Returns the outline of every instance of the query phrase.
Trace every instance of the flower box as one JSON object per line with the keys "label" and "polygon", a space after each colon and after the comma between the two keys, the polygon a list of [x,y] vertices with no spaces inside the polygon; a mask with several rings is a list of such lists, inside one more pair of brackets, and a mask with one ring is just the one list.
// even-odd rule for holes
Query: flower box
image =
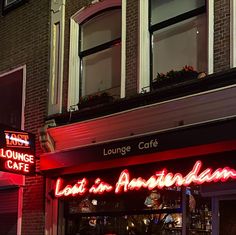
{"label": "flower box", "polygon": [[156,78],[154,79],[152,83],[152,87],[153,89],[157,89],[163,87],[175,85],[180,83],[188,81],[194,79],[198,78],[198,72],[194,70],[192,66],[184,66],[182,70],[176,71],[172,70],[166,73],[167,74],[159,73],[158,73]]}
{"label": "flower box", "polygon": [[79,110],[92,107],[103,105],[109,103],[110,103],[114,100],[113,96],[109,95],[108,93],[104,92],[104,93],[92,95],[88,95],[88,96],[81,97],[79,103],[77,105]]}

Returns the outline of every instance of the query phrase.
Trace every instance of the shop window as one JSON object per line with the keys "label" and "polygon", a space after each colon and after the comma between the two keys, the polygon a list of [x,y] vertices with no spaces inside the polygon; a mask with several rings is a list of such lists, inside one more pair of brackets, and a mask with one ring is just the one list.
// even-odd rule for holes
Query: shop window
{"label": "shop window", "polygon": [[202,197],[200,187],[195,187],[182,188],[176,187],[163,190],[155,190],[147,192],[138,192],[127,195],[117,195],[112,197],[101,195],[91,197],[75,198],[64,201],[64,212],[63,219],[65,223],[63,235],[89,234],[92,235],[115,234],[124,235],[153,234],[168,235],[172,234],[179,235],[183,234],[212,235],[212,221],[211,202],[210,198]]}
{"label": "shop window", "polygon": [[120,92],[121,70],[121,9],[110,9],[95,16],[91,19],[85,22],[80,25],[81,38],[80,39],[80,53],[79,53],[81,65],[80,67],[81,71],[81,88],[80,95],[84,96],[106,91],[113,96],[119,96]]}
{"label": "shop window", "polygon": [[180,71],[187,65],[192,67],[197,72],[207,72],[207,55],[208,51],[207,44],[207,22],[206,5],[205,0],[186,0],[182,1],[176,0],[171,1],[153,0],[149,0],[150,16],[149,28],[151,44],[151,53],[150,60],[151,66],[150,70],[151,76],[151,81],[155,80],[160,78],[160,74],[165,74],[172,70],[176,71]]}

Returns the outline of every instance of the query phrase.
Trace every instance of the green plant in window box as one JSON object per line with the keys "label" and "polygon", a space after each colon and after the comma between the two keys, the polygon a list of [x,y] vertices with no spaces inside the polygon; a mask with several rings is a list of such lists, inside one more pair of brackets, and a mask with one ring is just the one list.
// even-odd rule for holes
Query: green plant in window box
{"label": "green plant in window box", "polygon": [[79,110],[82,109],[97,106],[103,105],[112,102],[114,99],[114,97],[110,95],[110,94],[106,92],[101,92],[103,93],[97,93],[92,95],[88,95],[86,96],[80,97],[78,105],[78,108]]}
{"label": "green plant in window box", "polygon": [[198,78],[199,73],[191,66],[186,65],[180,70],[172,70],[166,73],[167,74],[161,73],[157,73],[157,75],[155,79],[153,80],[152,84],[152,88],[156,89],[157,88],[168,86],[184,82],[190,80]]}

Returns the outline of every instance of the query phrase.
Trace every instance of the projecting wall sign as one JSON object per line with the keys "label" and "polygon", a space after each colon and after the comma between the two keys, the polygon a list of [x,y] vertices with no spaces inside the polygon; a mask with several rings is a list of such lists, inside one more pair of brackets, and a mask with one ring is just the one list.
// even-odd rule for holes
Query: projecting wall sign
{"label": "projecting wall sign", "polygon": [[27,175],[31,175],[35,173],[35,168],[36,164],[35,159],[35,136],[31,133],[19,130],[14,129],[0,124],[0,170],[18,174]]}

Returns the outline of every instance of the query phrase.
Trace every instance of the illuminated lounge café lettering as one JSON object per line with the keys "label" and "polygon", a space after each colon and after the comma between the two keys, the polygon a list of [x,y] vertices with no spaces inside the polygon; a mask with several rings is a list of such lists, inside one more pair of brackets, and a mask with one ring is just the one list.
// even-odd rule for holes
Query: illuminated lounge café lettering
{"label": "illuminated lounge caf\u00e9 lettering", "polygon": [[169,172],[165,169],[158,171],[148,179],[144,179],[140,177],[136,178],[131,178],[129,171],[126,169],[122,171],[116,183],[113,185],[103,181],[99,178],[97,178],[91,187],[88,179],[84,178],[80,179],[73,185],[64,185],[62,178],[58,178],[56,182],[55,193],[55,197],[81,196],[86,193],[95,194],[101,194],[112,191],[117,194],[119,193],[132,191],[135,190],[139,190],[143,188],[150,190],[156,189],[161,189],[165,187],[178,186],[188,186],[191,184],[197,184],[199,185],[204,183],[217,182],[221,181],[222,182],[226,181],[230,179],[236,179],[236,170],[229,167],[219,168],[215,170],[211,168],[202,169],[202,162],[197,160],[191,171],[185,175],[179,173],[175,173]]}
{"label": "illuminated lounge caf\u00e9 lettering", "polygon": [[4,171],[24,175],[30,175],[35,174],[36,163],[35,156],[35,135],[31,133],[27,132],[23,130],[18,130],[0,123],[0,171]]}
{"label": "illuminated lounge caf\u00e9 lettering", "polygon": [[6,150],[2,148],[1,150],[0,148],[0,158],[5,161],[5,162],[4,166],[6,170],[13,170],[17,172],[22,172],[29,173],[30,171],[30,167],[35,163],[34,156],[26,153],[22,153],[8,149]]}

